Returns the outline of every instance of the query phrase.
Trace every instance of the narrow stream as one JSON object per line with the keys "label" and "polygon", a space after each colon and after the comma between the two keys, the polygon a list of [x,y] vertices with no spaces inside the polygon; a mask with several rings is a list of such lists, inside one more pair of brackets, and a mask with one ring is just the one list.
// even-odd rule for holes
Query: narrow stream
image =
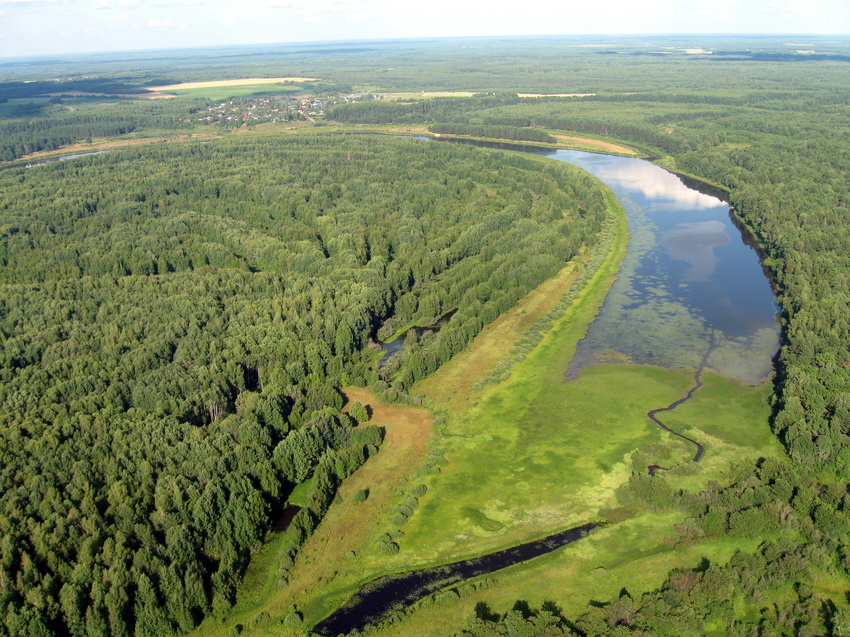
{"label": "narrow stream", "polygon": [[421,340],[426,334],[439,332],[441,328],[445,326],[458,310],[454,309],[441,316],[438,320],[431,324],[426,326],[414,326],[410,328],[391,341],[384,342],[379,339],[376,342],[381,346],[385,353],[381,360],[381,364],[401,350],[409,334],[415,334],[416,340]]}
{"label": "narrow stream", "polygon": [[509,548],[480,557],[435,567],[382,577],[369,583],[330,616],[313,627],[313,632],[328,636],[344,635],[354,630],[361,631],[367,626],[378,622],[390,612],[402,609],[430,594],[455,583],[515,565],[545,554],[583,538],[599,524],[590,523],[551,535],[540,540]]}
{"label": "narrow stream", "polygon": [[[690,400],[696,391],[702,387],[702,374],[708,360],[713,352],[716,344],[712,342],[695,373],[694,378],[694,384],[689,390],[685,396],[664,407],[653,409],[647,412],[647,416],[656,424],[673,435],[690,443],[695,446],[695,453],[691,462],[698,462],[704,453],[704,447],[697,441],[669,427],[662,421],[658,418],[658,414],[670,411]],[[667,468],[657,465],[652,465],[647,468],[650,475],[654,475],[660,470],[667,470]]]}

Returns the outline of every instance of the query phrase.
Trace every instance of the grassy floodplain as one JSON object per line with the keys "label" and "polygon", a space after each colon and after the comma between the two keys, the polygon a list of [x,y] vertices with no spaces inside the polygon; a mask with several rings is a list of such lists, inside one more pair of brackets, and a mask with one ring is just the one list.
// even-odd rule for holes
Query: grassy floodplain
{"label": "grassy floodplain", "polygon": [[[630,440],[643,447],[633,451],[650,454],[654,460],[685,461],[691,451],[659,430],[639,413],[654,399],[688,385],[686,376],[646,366],[603,365],[585,370],[579,378],[563,386],[574,405],[562,402],[564,422],[617,386],[625,396],[615,404],[624,423],[635,413],[634,423],[606,445],[602,426],[593,427],[591,432],[575,435],[580,445],[596,431],[599,450],[581,461],[571,461],[563,451],[563,483],[553,487],[559,468],[520,472],[521,479],[510,476],[520,466],[510,460],[512,445],[501,437],[478,441],[478,454],[469,446],[451,455],[450,469],[436,479],[433,495],[411,526],[404,549],[419,540],[419,550],[426,550],[425,527],[436,533],[444,521],[434,518],[451,510],[484,504],[491,520],[499,517],[498,502],[539,502],[539,511],[562,513],[569,526],[597,517],[612,523],[581,541],[542,557],[457,587],[462,597],[450,607],[424,599],[403,621],[378,632],[386,636],[453,635],[458,629],[457,617],[473,617],[476,604],[483,601],[496,613],[505,613],[520,599],[535,608],[552,601],[570,618],[582,613],[592,601],[616,598],[624,587],[634,597],[659,586],[672,568],[690,568],[702,559],[724,564],[736,550],[752,551],[767,538],[715,538],[693,541],[683,537],[684,514],[662,509],[651,511],[622,507],[616,498],[615,487],[627,478],[629,452],[607,472],[602,464],[615,456],[618,444]],[[712,481],[733,482],[737,465],[768,456],[782,457],[783,451],[768,427],[770,386],[751,387],[710,372],[703,376],[704,385],[692,400],[667,415],[667,424],[704,443],[707,450],[697,470],[655,477],[696,493]],[[465,526],[487,542],[527,524],[526,520],[507,518],[502,531],[483,529],[483,517],[467,516]],[[470,466],[487,473],[486,467],[497,467],[503,478],[494,492],[495,478],[481,484],[464,478]],[[553,425],[526,445],[542,447],[545,435],[555,444],[570,436]],[[833,577],[822,574],[824,592],[836,584]],[[655,396],[639,396],[640,388],[657,386]],[[490,425],[496,420],[495,410],[484,408]],[[462,427],[477,412],[471,412],[461,422]],[[716,635],[724,635],[725,625],[718,625]],[[508,391],[510,382],[492,392]],[[598,482],[582,481],[590,475]],[[567,426],[569,432],[580,428]]]}
{"label": "grassy floodplain", "polygon": [[[583,541],[531,562],[497,572],[461,588],[464,595],[450,613],[426,599],[409,611],[407,619],[379,632],[390,635],[453,635],[460,613],[470,617],[476,603],[484,601],[503,613],[519,598],[535,605],[552,600],[568,614],[581,612],[591,600],[609,598],[625,587],[634,594],[658,586],[671,568],[688,565],[701,558],[724,563],[737,549],[754,550],[759,542],[725,538],[684,544],[676,529],[686,516],[670,510],[647,511],[621,506],[616,493],[640,462],[671,466],[687,462],[693,453],[690,445],[662,431],[645,416],[648,410],[674,402],[693,385],[693,371],[613,363],[586,368],[569,383],[563,378],[576,346],[603,302],[628,246],[628,225],[620,205],[609,194],[609,205],[617,214],[617,234],[605,262],[562,317],[528,356],[514,367],[509,380],[482,391],[473,387],[539,317],[546,314],[577,277],[577,264],[572,264],[528,295],[481,334],[468,349],[414,388],[413,393],[427,397],[439,416],[434,428],[423,410],[411,409],[403,416],[359,389],[356,398],[373,406],[376,421],[393,433],[395,422],[415,423],[418,442],[403,460],[389,447],[353,475],[341,490],[321,527],[301,552],[288,588],[274,588],[275,543],[273,538],[251,566],[237,605],[225,623],[207,621],[196,634],[219,635],[238,622],[250,634],[288,634],[284,627],[266,625],[251,630],[252,618],[263,612],[282,617],[294,603],[309,627],[336,609],[363,584],[384,574],[431,566],[481,555],[596,519],[611,523]],[[781,455],[781,448],[768,427],[770,387],[752,387],[706,371],[703,386],[690,402],[665,415],[669,426],[701,441],[707,451],[698,468],[659,478],[696,492],[713,480],[728,481],[736,462],[753,462],[759,457]],[[414,485],[422,482],[429,488],[410,520],[402,525],[392,515]],[[401,546],[400,554],[388,557],[375,550],[379,537],[389,532]],[[356,490],[370,488],[371,495],[365,504],[351,505]],[[440,472],[422,467],[429,458],[439,458]]]}

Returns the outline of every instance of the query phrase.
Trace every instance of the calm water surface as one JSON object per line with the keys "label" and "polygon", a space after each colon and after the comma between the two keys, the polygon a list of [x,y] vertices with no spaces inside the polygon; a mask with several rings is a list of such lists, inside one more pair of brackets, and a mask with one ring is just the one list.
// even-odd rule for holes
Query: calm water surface
{"label": "calm water surface", "polygon": [[[626,209],[631,235],[628,252],[617,279],[570,365],[571,375],[583,366],[611,360],[662,365],[673,368],[697,368],[708,352],[707,367],[754,384],[770,373],[772,357],[778,349],[779,329],[774,296],[754,250],[745,243],[730,218],[729,207],[720,200],[688,188],[677,177],[647,161],[572,151],[533,150],[526,146],[525,152],[535,152],[582,167],[608,185]],[[391,608],[404,607],[434,591],[461,580],[525,561],[579,539],[596,525],[588,524],[541,540],[471,560],[380,579],[368,584],[342,607],[312,629],[321,635],[337,635],[380,620]],[[472,143],[486,148],[499,145]]]}
{"label": "calm water surface", "polygon": [[706,366],[753,384],[770,374],[772,358],[779,347],[778,307],[755,250],[746,244],[731,218],[728,204],[686,187],[678,177],[645,160],[571,151],[557,151],[544,154],[583,168],[608,185],[626,209],[631,235],[629,249],[619,274],[599,314],[580,343],[569,372],[574,373],[583,366],[606,360],[625,360],[674,368],[696,367],[713,341],[718,344]]}

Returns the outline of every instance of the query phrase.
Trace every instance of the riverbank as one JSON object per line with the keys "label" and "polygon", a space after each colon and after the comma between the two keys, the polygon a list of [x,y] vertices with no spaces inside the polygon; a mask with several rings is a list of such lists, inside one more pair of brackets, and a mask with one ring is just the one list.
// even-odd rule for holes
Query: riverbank
{"label": "riverbank", "polygon": [[[330,614],[363,585],[379,576],[480,556],[544,536],[556,530],[604,519],[612,524],[588,538],[542,558],[456,586],[465,596],[474,593],[480,601],[529,599],[531,590],[562,606],[586,607],[592,590],[607,593],[615,582],[638,592],[658,585],[670,567],[694,560],[674,528],[685,516],[668,510],[648,511],[620,506],[616,492],[636,469],[645,472],[650,461],[669,466],[686,463],[694,454],[689,444],[660,429],[647,418],[647,411],[679,400],[693,383],[693,369],[670,370],[649,365],[617,364],[588,365],[576,377],[565,384],[564,375],[578,343],[600,309],[627,249],[628,226],[622,210],[609,193],[617,224],[614,242],[600,268],[536,346],[514,365],[510,378],[492,387],[476,390],[475,383],[488,368],[482,361],[499,351],[504,355],[523,333],[506,338],[511,330],[485,330],[467,351],[415,388],[435,404],[438,426],[425,464],[404,466],[408,480],[392,495],[372,501],[385,515],[364,515],[370,526],[367,533],[351,544],[336,522],[323,523],[318,532],[327,535],[326,542],[350,548],[341,558],[329,559],[318,544],[295,568],[291,585],[270,604],[258,605],[238,616],[248,627],[252,617],[262,610],[279,617],[294,602],[308,627]],[[754,390],[734,381],[706,374],[705,385],[690,402],[668,414],[670,427],[705,442],[706,456],[695,473],[676,474],[677,487],[700,490],[711,480],[727,481],[732,463],[772,453],[760,435],[727,435],[742,422],[762,431],[775,446],[767,424],[770,410],[762,388]],[[444,609],[429,598],[407,610],[403,624],[389,628],[389,634],[421,635],[416,626],[438,626]],[[550,280],[504,316],[504,324],[529,325],[521,319],[523,308],[545,316],[562,295],[543,301],[543,290],[558,286]],[[725,560],[741,542],[710,542],[700,546],[704,554]],[[553,569],[545,581],[563,581],[564,588],[539,590],[540,568]],[[380,537],[388,537],[401,548],[394,556],[377,551]],[[709,424],[694,405],[711,414],[723,412]],[[402,505],[411,510],[401,519],[391,513]],[[422,482],[427,488],[414,497],[410,488]],[[565,285],[574,273],[562,272],[559,285]],[[338,497],[343,512],[357,510]],[[620,556],[619,563],[608,562],[608,554]],[[587,582],[596,576],[600,581],[596,587]],[[446,630],[457,631],[456,618]],[[619,573],[609,579],[603,573],[612,571]]]}
{"label": "riverbank", "polygon": [[[253,618],[263,611],[275,616],[281,615],[290,604],[296,604],[307,625],[315,623],[334,610],[364,583],[384,574],[445,563],[449,558],[439,556],[422,561],[415,552],[405,549],[395,556],[382,555],[375,549],[379,538],[388,531],[392,511],[413,475],[421,470],[424,455],[441,443],[431,438],[430,418],[425,410],[379,403],[367,390],[352,388],[346,391],[349,399],[370,405],[373,411],[372,423],[387,427],[388,437],[379,454],[351,476],[342,486],[325,519],[303,549],[286,588],[278,591],[271,584],[275,567],[273,547],[265,549],[249,570],[245,582],[258,582],[253,589],[242,587],[237,605],[223,624],[209,619],[193,635],[226,635],[229,627],[236,624],[249,627]],[[560,273],[531,292],[478,336],[468,350],[437,372],[434,393],[439,393],[439,386],[460,388],[465,400],[453,407],[460,415],[476,397],[472,387],[494,362],[504,359],[511,344],[522,337],[538,318],[546,315],[575,281],[582,266],[579,262],[567,264]],[[576,341],[595,316],[628,245],[628,227],[623,210],[609,192],[607,200],[616,227],[613,245],[590,284],[580,291],[578,299],[559,323],[568,324]],[[370,488],[369,498],[357,506],[349,503],[356,490]],[[539,530],[521,540],[528,541],[548,534]],[[465,558],[490,552],[484,547]],[[516,543],[511,541],[500,546],[506,548]],[[416,387],[413,393],[424,393],[423,389]],[[454,469],[449,466],[444,469],[449,473]]]}

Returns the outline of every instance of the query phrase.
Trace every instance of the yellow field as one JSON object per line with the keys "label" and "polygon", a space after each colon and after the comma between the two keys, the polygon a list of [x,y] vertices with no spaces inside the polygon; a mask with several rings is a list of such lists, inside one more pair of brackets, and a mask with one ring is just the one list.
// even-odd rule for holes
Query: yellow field
{"label": "yellow field", "polygon": [[249,85],[258,84],[270,84],[286,82],[286,81],[295,82],[315,81],[318,78],[290,77],[280,77],[278,78],[249,78],[226,80],[220,80],[201,82],[192,82],[151,87],[147,90],[156,91],[194,89]]}

